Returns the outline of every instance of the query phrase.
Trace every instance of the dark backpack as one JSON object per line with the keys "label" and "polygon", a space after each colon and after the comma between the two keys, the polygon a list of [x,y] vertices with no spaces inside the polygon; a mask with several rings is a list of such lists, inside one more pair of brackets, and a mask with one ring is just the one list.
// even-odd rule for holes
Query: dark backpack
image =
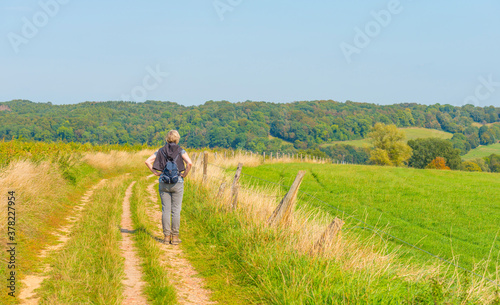
{"label": "dark backpack", "polygon": [[176,161],[179,156],[178,154],[174,159],[168,158],[165,154],[165,157],[167,161],[166,165],[161,175],[160,176],[160,180],[165,183],[170,184],[174,184],[178,182],[179,178],[179,173]]}

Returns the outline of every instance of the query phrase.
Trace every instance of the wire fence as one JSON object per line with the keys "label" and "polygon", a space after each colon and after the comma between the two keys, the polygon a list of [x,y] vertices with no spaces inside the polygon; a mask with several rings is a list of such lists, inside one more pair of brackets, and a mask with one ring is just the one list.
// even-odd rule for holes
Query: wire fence
{"label": "wire fence", "polygon": [[[500,286],[497,282],[478,273],[463,267],[445,258],[439,256],[415,245],[409,242],[397,237],[383,230],[377,228],[369,224],[363,220],[355,216],[350,214],[336,206],[317,197],[313,195],[303,191],[299,189],[298,192],[307,196],[323,204],[336,210],[345,216],[355,220],[359,223],[363,224],[365,226],[355,226],[348,228],[343,228],[342,231],[347,231],[356,228],[367,230],[371,230],[378,235],[383,239],[382,235],[384,235],[403,244],[428,255],[445,263],[464,271],[483,279],[500,288]],[[266,179],[241,172],[241,175],[272,184],[277,185],[286,189],[286,190],[290,190],[290,186],[286,185]],[[213,163],[207,163],[213,166],[217,167],[227,172],[229,168],[226,168]],[[272,197],[283,197],[278,195]]]}

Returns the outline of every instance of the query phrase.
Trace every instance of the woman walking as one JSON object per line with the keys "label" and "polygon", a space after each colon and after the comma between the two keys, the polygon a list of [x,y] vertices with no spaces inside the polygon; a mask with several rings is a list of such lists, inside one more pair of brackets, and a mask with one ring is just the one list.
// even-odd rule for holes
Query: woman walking
{"label": "woman walking", "polygon": [[164,236],[164,243],[176,245],[182,241],[179,238],[180,216],[182,205],[184,186],[184,179],[189,172],[192,166],[192,162],[185,150],[178,145],[180,138],[179,133],[175,130],[170,130],[167,135],[166,140],[166,145],[161,148],[147,159],[145,162],[151,172],[157,176],[161,176],[164,169],[168,161],[175,163],[177,167],[179,174],[177,181],[167,183],[159,179],[159,192],[162,204],[162,223]]}

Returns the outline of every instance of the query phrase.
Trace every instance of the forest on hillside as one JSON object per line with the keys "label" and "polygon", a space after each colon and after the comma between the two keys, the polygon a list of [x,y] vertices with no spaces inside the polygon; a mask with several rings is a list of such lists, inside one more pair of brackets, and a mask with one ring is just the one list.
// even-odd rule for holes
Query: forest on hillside
{"label": "forest on hillside", "polygon": [[[6,140],[17,139],[50,142],[56,141],[101,144],[132,144],[162,145],[167,130],[176,129],[180,131],[182,145],[192,148],[211,147],[242,149],[258,152],[271,151],[291,152],[304,151],[315,152],[332,156],[343,150],[349,155],[354,163],[364,163],[366,157],[356,155],[363,152],[361,148],[333,146],[319,150],[320,145],[329,142],[364,138],[375,123],[394,124],[399,127],[422,127],[443,130],[454,134],[454,147],[460,149],[463,154],[479,145],[493,144],[500,140],[500,124],[488,124],[500,121],[500,107],[486,107],[439,105],[422,105],[414,103],[387,105],[351,102],[337,102],[332,100],[304,101],[289,103],[275,103],[250,101],[235,103],[224,101],[210,101],[198,106],[184,106],[172,102],[148,101],[142,103],[118,101],[98,102],[88,102],[64,105],[54,105],[50,103],[36,103],[25,100],[14,100],[0,103],[0,137]],[[481,127],[476,127],[474,123],[486,124]]]}

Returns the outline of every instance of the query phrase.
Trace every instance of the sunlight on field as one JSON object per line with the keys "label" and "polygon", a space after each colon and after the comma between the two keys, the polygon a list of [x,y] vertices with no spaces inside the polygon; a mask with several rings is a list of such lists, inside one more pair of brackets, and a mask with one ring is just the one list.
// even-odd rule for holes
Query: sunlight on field
{"label": "sunlight on field", "polygon": [[[430,137],[444,139],[451,139],[453,135],[451,133],[439,130],[424,128],[418,128],[401,128],[399,129],[405,131],[407,140],[411,140],[419,138],[426,138]],[[334,141],[327,144],[323,144],[323,146],[329,146],[335,144],[340,144],[351,145],[357,147],[372,147],[369,139],[365,138],[365,139],[354,140],[342,141]]]}

